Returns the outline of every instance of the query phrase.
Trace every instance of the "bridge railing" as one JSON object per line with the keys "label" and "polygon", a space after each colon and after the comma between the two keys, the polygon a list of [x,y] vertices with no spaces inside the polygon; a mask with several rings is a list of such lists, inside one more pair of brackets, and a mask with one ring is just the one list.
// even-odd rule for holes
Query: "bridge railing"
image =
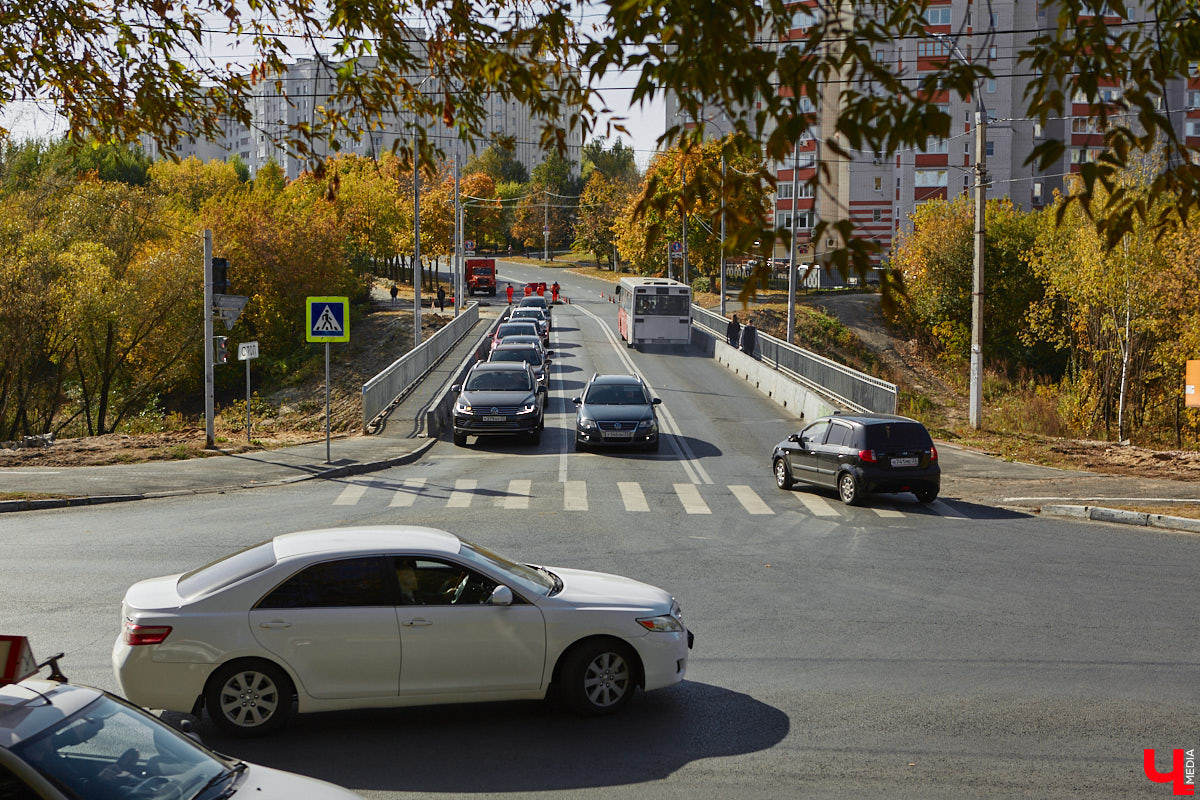
{"label": "bridge railing", "polygon": [[[852,410],[894,414],[897,409],[897,389],[896,385],[859,371],[807,350],[758,331],[758,347],[761,360],[779,370],[796,376],[824,390]],[[693,304],[692,309],[693,325],[702,328],[724,342],[729,320],[721,315]]]}
{"label": "bridge railing", "polygon": [[473,301],[468,304],[460,314],[418,346],[398,359],[362,386],[363,427],[365,431],[373,421],[416,383],[446,355],[479,320],[479,303]]}

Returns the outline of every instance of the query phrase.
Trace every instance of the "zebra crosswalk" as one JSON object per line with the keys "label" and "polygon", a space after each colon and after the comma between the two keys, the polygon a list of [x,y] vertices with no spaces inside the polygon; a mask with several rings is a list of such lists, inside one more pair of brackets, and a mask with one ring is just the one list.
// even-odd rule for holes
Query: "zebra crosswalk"
{"label": "zebra crosswalk", "polygon": [[659,512],[681,512],[687,515],[708,516],[718,513],[742,513],[752,516],[768,516],[791,512],[829,519],[864,514],[890,519],[912,516],[939,516],[952,519],[967,519],[958,510],[940,501],[925,505],[905,504],[904,510],[890,506],[876,498],[859,508],[849,508],[820,494],[804,490],[783,492],[771,491],[765,498],[757,488],[744,484],[712,484],[674,483],[669,486],[645,486],[639,481],[591,482],[585,480],[547,481],[536,486],[531,479],[500,480],[493,485],[482,485],[477,479],[460,478],[444,485],[430,482],[424,476],[394,481],[356,479],[348,481],[331,503],[336,506],[355,506],[390,493],[387,505],[392,508],[437,507],[455,509],[483,508],[509,510],[561,510],[565,512],[587,512],[596,504],[636,514],[649,513],[652,507]]}

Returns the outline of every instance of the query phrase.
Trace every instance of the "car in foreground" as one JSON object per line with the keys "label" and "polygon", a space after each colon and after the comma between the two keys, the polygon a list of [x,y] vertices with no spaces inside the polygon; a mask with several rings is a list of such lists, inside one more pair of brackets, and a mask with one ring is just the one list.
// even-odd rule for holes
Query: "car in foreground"
{"label": "car in foreground", "polygon": [[456,446],[465,446],[468,435],[525,435],[535,444],[539,443],[544,425],[544,406],[547,389],[539,383],[531,367],[522,362],[486,362],[475,365],[469,372],[463,384],[452,385],[452,391],[458,393],[453,409],[453,441]]}
{"label": "car in foreground", "polygon": [[489,363],[508,362],[526,363],[530,366],[540,386],[548,388],[549,376],[549,368],[552,362],[547,356],[554,352],[543,349],[531,343],[514,343],[507,339],[493,350],[489,358]]}
{"label": "car in foreground", "polygon": [[114,798],[137,800],[215,800],[219,798],[274,800],[309,798],[316,800],[349,800],[360,796],[329,783],[230,758],[211,751],[190,736],[116,696],[95,688],[66,683],[56,667],[49,680],[30,676],[11,682],[0,680],[0,798],[7,800],[68,800]]}
{"label": "car in foreground", "polygon": [[935,501],[940,489],[940,468],[937,451],[927,430],[919,421],[900,416],[879,414],[846,414],[823,416],[777,445],[772,452],[772,469],[778,488],[788,490],[796,483],[835,489],[842,501],[848,505],[860,504],[871,493],[913,492],[920,503]]}
{"label": "car in foreground", "polygon": [[187,573],[144,580],[127,589],[121,612],[123,631],[113,647],[113,667],[123,693],[147,707],[197,713],[204,708],[219,726],[233,735],[254,735],[279,729],[294,712],[545,698],[550,693],[581,714],[602,715],[623,708],[638,687],[649,692],[683,680],[693,637],[685,626],[679,604],[668,592],[629,578],[581,570],[521,563],[432,527],[380,526],[317,530],[281,535]]}
{"label": "car in foreground", "polygon": [[653,396],[643,381],[634,375],[603,375],[595,374],[586,385],[581,395],[572,400],[576,408],[575,450],[581,451],[593,446],[613,446],[638,447],[650,451],[657,451],[659,447],[659,428],[655,406],[661,404],[661,399]]}
{"label": "car in foreground", "polygon": [[489,353],[505,338],[512,335],[533,335],[542,339],[542,333],[536,321],[532,320],[522,320],[515,322],[503,322],[497,325],[490,337],[487,349]]}

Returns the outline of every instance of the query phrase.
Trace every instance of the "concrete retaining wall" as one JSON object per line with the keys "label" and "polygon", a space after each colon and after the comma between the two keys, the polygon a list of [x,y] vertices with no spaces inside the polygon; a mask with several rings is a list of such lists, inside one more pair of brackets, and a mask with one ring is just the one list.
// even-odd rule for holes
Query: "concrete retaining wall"
{"label": "concrete retaining wall", "polygon": [[443,432],[452,428],[452,409],[458,394],[451,388],[462,383],[473,366],[485,357],[485,343],[504,318],[502,314],[479,338],[470,354],[462,360],[452,373],[452,378],[442,388],[430,404],[426,412],[425,435],[432,438],[440,437]]}

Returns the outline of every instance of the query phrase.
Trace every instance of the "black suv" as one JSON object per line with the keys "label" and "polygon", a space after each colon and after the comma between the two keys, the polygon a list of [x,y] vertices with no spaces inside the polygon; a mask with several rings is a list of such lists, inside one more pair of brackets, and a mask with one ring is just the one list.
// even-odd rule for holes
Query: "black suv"
{"label": "black suv", "polygon": [[633,375],[596,375],[587,384],[582,395],[573,399],[577,411],[575,449],[581,451],[592,445],[609,445],[638,446],[650,451],[657,451],[659,446],[659,432],[655,408],[661,402],[661,398],[653,397],[644,383]]}
{"label": "black suv", "polygon": [[490,362],[478,364],[472,368],[463,385],[453,385],[452,391],[459,392],[453,411],[453,439],[456,446],[464,446],[468,435],[525,434],[533,444],[539,443],[544,425],[544,402],[547,389],[539,384],[529,364],[520,362]]}
{"label": "black suv", "polygon": [[928,432],[920,422],[896,415],[846,413],[822,417],[777,445],[772,453],[772,467],[777,485],[782,489],[789,489],[797,482],[836,489],[842,501],[849,505],[858,504],[869,494],[877,492],[913,492],[922,504],[934,501],[940,489],[940,472],[937,451]]}

